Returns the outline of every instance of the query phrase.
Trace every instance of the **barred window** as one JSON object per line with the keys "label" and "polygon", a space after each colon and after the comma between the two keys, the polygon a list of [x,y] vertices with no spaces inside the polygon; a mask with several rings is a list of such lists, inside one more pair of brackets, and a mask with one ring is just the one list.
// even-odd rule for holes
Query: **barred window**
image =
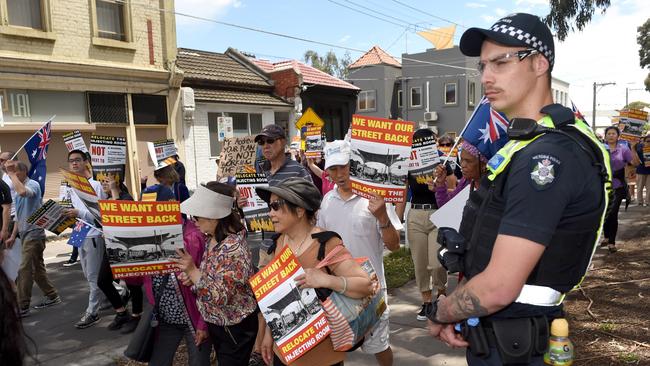
{"label": "barred window", "polygon": [[126,94],[116,93],[87,93],[89,117],[90,121],[94,123],[109,123],[124,124],[128,123],[128,114],[127,109]]}

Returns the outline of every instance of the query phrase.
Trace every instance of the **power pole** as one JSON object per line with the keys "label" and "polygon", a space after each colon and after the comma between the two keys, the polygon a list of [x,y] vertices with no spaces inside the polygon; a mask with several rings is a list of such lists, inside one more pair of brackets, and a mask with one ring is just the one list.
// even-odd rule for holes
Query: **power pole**
{"label": "power pole", "polygon": [[595,133],[596,129],[596,96],[598,91],[597,87],[601,87],[609,85],[613,85],[617,84],[614,82],[600,83],[594,82],[593,85],[593,99],[592,120],[592,129]]}

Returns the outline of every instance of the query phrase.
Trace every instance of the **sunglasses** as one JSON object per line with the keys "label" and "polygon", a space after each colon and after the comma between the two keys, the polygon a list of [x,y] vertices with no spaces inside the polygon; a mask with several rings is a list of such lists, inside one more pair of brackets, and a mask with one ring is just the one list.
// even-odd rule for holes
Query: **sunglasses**
{"label": "sunglasses", "polygon": [[84,160],[80,158],[75,158],[77,159],[70,159],[69,158],[68,163],[80,163]]}
{"label": "sunglasses", "polygon": [[274,138],[263,138],[258,141],[258,145],[263,146],[265,144],[273,144],[273,143],[278,140]]}
{"label": "sunglasses", "polygon": [[194,222],[199,222],[197,221],[203,218],[201,217],[195,216],[191,216],[191,220]]}
{"label": "sunglasses", "polygon": [[280,208],[286,204],[286,201],[282,199],[280,199],[269,203],[268,205],[271,210],[275,211],[279,211]]}
{"label": "sunglasses", "polygon": [[454,144],[448,143],[439,143],[439,146],[444,147],[450,147]]}

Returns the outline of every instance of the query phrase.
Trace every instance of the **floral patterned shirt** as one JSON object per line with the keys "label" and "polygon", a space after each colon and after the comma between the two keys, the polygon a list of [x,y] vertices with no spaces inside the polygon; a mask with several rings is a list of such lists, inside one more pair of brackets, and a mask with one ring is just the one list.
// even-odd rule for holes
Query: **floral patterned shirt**
{"label": "floral patterned shirt", "polygon": [[228,326],[240,323],[245,318],[255,311],[257,304],[248,280],[254,273],[250,251],[245,238],[245,231],[243,230],[236,234],[231,234],[211,249],[210,245],[206,245],[201,267],[201,278],[195,285],[197,296],[197,306],[203,318],[206,322],[221,326]]}

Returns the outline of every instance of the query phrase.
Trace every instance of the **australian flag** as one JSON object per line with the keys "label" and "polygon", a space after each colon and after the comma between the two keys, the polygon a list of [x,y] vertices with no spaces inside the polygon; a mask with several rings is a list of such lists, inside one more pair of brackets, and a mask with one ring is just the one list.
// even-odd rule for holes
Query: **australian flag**
{"label": "australian flag", "polygon": [[46,167],[46,160],[48,148],[51,140],[51,123],[52,119],[50,119],[25,143],[24,147],[25,151],[28,156],[31,165],[28,174],[31,179],[39,183],[43,195],[45,191]]}
{"label": "australian flag", "polygon": [[84,222],[81,221],[77,221],[67,243],[75,247],[81,247],[87,236],[89,232],[92,227]]}
{"label": "australian flag", "polygon": [[461,136],[464,140],[473,145],[489,160],[497,151],[503,147],[508,140],[507,131],[509,124],[508,119],[502,114],[492,109],[487,98],[483,97],[470,118],[464,131]]}

